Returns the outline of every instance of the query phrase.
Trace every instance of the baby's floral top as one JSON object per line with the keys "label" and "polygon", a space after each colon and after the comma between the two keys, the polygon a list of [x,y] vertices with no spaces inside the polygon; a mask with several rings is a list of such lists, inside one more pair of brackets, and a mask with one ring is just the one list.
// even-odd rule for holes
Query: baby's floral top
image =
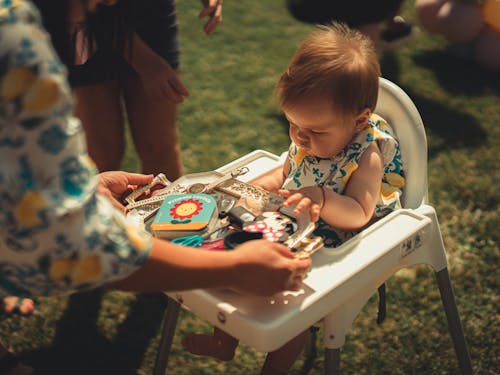
{"label": "baby's floral top", "polygon": [[8,295],[25,296],[44,295],[91,288],[125,277],[141,266],[148,258],[151,245],[150,234],[126,222],[125,216],[104,197],[96,194],[97,179],[95,166],[87,154],[82,127],[79,121],[72,116],[73,102],[64,67],[52,47],[49,36],[43,29],[39,12],[30,1],[0,0],[0,297]]}
{"label": "baby's floral top", "polygon": [[[381,190],[374,214],[373,220],[380,218],[400,207],[400,197],[405,183],[403,166],[399,144],[389,124],[380,116],[373,114],[370,118],[366,128],[359,132],[339,154],[329,158],[319,158],[308,155],[305,151],[292,142],[287,155],[290,167],[283,185],[283,189],[296,190],[304,187],[315,186],[321,186],[342,195],[353,173],[357,168],[360,159],[363,153],[372,142],[376,142],[382,154],[384,166],[384,173],[382,177]],[[315,234],[322,236],[327,247],[334,247],[338,246],[357,233],[335,230],[320,220]]]}

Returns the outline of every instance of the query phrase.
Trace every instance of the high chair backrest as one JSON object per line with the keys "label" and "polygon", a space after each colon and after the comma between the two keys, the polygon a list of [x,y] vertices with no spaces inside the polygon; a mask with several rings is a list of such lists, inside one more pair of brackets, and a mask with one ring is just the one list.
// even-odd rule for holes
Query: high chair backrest
{"label": "high chair backrest", "polygon": [[422,119],[415,105],[408,95],[397,85],[381,77],[378,100],[375,112],[385,119],[391,126],[395,132],[400,144],[401,149],[406,182],[402,199],[402,204],[404,208],[416,208],[427,201],[427,145],[426,136]]}

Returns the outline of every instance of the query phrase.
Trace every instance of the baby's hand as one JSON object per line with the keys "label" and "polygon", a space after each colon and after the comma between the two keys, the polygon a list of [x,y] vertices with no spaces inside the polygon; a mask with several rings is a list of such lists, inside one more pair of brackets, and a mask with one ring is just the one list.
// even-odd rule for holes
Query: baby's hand
{"label": "baby's hand", "polygon": [[309,210],[311,221],[315,222],[319,219],[322,208],[324,204],[324,195],[321,187],[308,187],[297,190],[279,190],[278,194],[282,196],[286,199],[283,205],[286,207],[296,205],[293,212],[296,216],[305,210]]}

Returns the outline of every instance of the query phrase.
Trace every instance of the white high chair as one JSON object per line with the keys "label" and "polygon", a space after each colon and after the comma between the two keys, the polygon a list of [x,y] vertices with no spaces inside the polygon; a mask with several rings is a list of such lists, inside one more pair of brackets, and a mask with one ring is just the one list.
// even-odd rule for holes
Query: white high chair
{"label": "white high chair", "polygon": [[[304,282],[304,291],[295,293],[287,292],[276,295],[271,298],[251,297],[224,290],[198,290],[167,293],[169,298],[157,360],[154,373],[158,375],[165,373],[180,304],[201,318],[222,329],[258,351],[267,352],[277,349],[301,332],[319,321],[323,321],[325,356],[325,374],[338,374],[340,370],[340,349],[344,344],[346,334],[355,318],[373,293],[392,275],[400,269],[418,264],[428,264],[434,269],[460,369],[463,374],[472,374],[472,366],[447,269],[446,255],[435,210],[427,201],[427,145],[423,123],[418,111],[412,101],[400,87],[381,77],[378,103],[376,111],[392,125],[400,142],[406,178],[405,192],[402,198],[403,208],[388,215],[336,249],[330,250],[322,249],[312,256],[313,265]],[[222,167],[217,171],[226,172],[245,164],[251,172],[244,176],[246,182],[277,166],[281,161],[278,156],[258,150]]]}

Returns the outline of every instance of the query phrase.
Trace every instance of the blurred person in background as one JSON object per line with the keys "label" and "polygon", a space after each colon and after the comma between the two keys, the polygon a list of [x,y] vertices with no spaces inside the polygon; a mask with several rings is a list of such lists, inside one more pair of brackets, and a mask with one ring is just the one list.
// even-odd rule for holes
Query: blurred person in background
{"label": "blurred person in background", "polygon": [[345,23],[352,28],[356,28],[371,39],[379,52],[390,51],[395,50],[410,40],[415,32],[415,27],[398,14],[404,0],[386,0],[382,1],[360,0],[345,1],[325,0],[286,0],[287,7],[290,12],[297,20],[308,23],[321,24],[327,24],[332,21]]}

